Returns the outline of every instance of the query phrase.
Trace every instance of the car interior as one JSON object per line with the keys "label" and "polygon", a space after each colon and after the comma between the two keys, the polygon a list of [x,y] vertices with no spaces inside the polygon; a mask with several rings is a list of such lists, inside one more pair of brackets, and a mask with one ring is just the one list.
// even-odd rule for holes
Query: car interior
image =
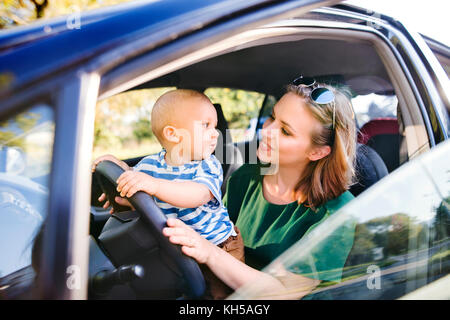
{"label": "car interior", "polygon": [[[317,81],[349,89],[353,98],[373,95],[392,98],[389,106],[390,112],[383,112],[383,107],[372,102],[370,107],[366,103],[358,113],[354,102],[355,118],[358,132],[356,168],[357,179],[350,191],[357,196],[411,158],[428,144],[425,131],[421,125],[421,119],[406,102],[412,101],[400,89],[405,81],[396,72],[398,67],[395,62],[389,60],[389,54],[382,51],[382,45],[373,43],[359,34],[331,34],[311,30],[295,37],[290,29],[286,35],[259,39],[228,48],[210,55],[206,58],[195,61],[166,74],[128,88],[128,90],[169,87],[192,89],[203,92],[209,88],[229,88],[257,92],[265,96],[259,111],[256,132],[260,129],[266,117],[277,100],[283,95],[285,86],[299,75],[314,77]],[[130,252],[127,248],[115,249],[113,244],[132,238],[137,241],[133,233],[142,234],[142,227],[125,227],[129,221],[133,221],[133,213],[116,214],[118,222],[112,227],[111,218],[107,211],[102,211],[97,199],[102,191],[99,180],[94,178],[92,188],[91,236],[99,243],[105,257],[116,261],[115,266],[121,265],[113,258]],[[224,179],[221,192],[226,193],[226,184],[228,177],[244,163],[255,163],[256,159],[254,155],[258,144],[258,133],[252,139],[238,142],[232,140],[228,130],[229,126],[219,101],[213,101],[218,115],[218,128],[222,137],[215,152],[223,167]],[[147,285],[140,284],[134,294],[142,298],[161,298],[161,292],[166,285],[172,286],[177,280],[166,273],[167,281],[157,281],[147,278]],[[137,259],[137,253],[142,252],[141,247],[121,261],[125,263],[144,263],[142,258]],[[123,159],[130,166],[137,164],[145,155],[130,159]],[[405,129],[410,127],[414,124],[419,124],[419,129],[414,132]],[[103,256],[101,252],[91,247],[91,255]],[[173,298],[181,293],[176,290],[167,294]],[[123,224],[118,232],[111,233],[118,224]],[[91,293],[92,298],[102,298],[99,294]],[[158,270],[162,275],[164,267],[159,266]],[[118,290],[118,295],[123,298],[123,291]],[[115,296],[110,291],[108,297]],[[146,252],[153,252],[147,248]]]}
{"label": "car interior", "polygon": [[[395,94],[394,89],[381,59],[370,44],[338,40],[307,39],[299,41],[289,41],[256,46],[230,52],[192,65],[140,85],[132,90],[146,88],[171,87],[195,89],[202,92],[211,87],[233,88],[263,93],[267,99],[273,96],[277,100],[283,95],[285,86],[299,75],[311,76],[322,82],[338,86],[348,87],[354,96],[372,94],[389,96]],[[357,125],[359,130],[358,143],[358,163],[360,167],[360,185],[365,189],[399,166],[400,138],[398,119],[394,113],[389,117],[379,117],[371,119],[362,126]],[[218,128],[227,143],[224,144],[225,154],[242,154],[236,157],[230,156],[238,165],[233,165],[224,161],[223,166],[225,179],[239,167],[240,158],[245,163],[250,163],[250,145],[259,141],[232,142],[227,132],[228,126],[220,104],[215,103],[219,121]],[[261,105],[259,119],[269,114],[274,102]],[[137,163],[140,159],[129,159],[129,164]],[[261,128],[262,122],[259,121],[256,130]],[[358,195],[361,191],[354,190],[354,194]]]}

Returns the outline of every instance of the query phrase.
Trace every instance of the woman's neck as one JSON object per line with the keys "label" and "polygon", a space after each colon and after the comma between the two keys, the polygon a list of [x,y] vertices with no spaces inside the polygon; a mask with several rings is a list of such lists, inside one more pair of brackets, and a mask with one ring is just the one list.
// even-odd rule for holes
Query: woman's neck
{"label": "woman's neck", "polygon": [[269,202],[278,203],[289,203],[295,201],[298,197],[295,193],[296,186],[303,174],[306,164],[302,166],[290,167],[284,167],[280,166],[275,174],[269,175],[264,176],[263,183],[263,188],[264,194],[266,198]]}

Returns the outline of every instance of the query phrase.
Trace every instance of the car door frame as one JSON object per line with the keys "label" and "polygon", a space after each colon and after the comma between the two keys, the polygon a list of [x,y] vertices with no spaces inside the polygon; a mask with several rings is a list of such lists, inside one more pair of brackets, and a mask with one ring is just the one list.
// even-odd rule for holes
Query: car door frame
{"label": "car door frame", "polygon": [[369,15],[364,9],[344,4],[339,4],[333,10],[338,10],[342,9],[347,10],[348,17],[365,20],[367,24],[384,35],[389,41],[391,45],[407,67],[411,78],[410,82],[414,87],[416,98],[419,102],[424,119],[428,122],[427,128],[430,132],[429,133],[431,148],[438,143],[448,139],[450,104],[450,92],[444,88],[450,88],[450,81],[446,75],[443,68],[421,35],[413,31],[399,21],[384,15]]}
{"label": "car door frame", "polygon": [[40,292],[40,298],[47,299],[85,299],[88,280],[87,274],[89,251],[89,209],[90,195],[86,190],[86,186],[91,186],[90,151],[93,141],[94,121],[95,113],[88,110],[95,110],[96,101],[100,78],[97,73],[85,73],[77,71],[66,76],[57,97],[56,126],[52,164],[52,173],[50,183],[50,191],[49,218],[46,223],[42,246],[41,271],[39,282]]}
{"label": "car door frame", "polygon": [[[89,201],[85,186],[90,182],[89,168],[84,151],[92,145],[93,136],[82,132],[93,132],[94,114],[85,110],[94,109],[99,85],[99,77],[96,73],[87,74],[72,70],[35,86],[19,91],[1,106],[0,118],[5,118],[22,111],[39,102],[47,101],[54,112],[55,133],[54,137],[49,185],[48,211],[43,226],[42,241],[38,255],[39,262],[37,276],[30,295],[34,299],[77,299],[84,298],[83,282],[87,283],[87,278],[83,278],[80,274],[69,274],[68,270],[81,270],[87,267],[86,263],[88,255],[86,249],[87,245]],[[76,213],[82,211],[87,212],[83,216]]]}

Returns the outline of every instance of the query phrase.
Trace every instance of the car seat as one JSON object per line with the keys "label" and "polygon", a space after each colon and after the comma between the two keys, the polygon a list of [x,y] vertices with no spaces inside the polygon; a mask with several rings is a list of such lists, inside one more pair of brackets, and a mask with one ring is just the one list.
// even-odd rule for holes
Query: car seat
{"label": "car seat", "polygon": [[234,171],[236,171],[244,162],[241,153],[237,147],[233,144],[231,136],[228,129],[228,125],[223,113],[221,105],[215,102],[214,106],[216,110],[218,119],[217,129],[220,133],[218,140],[217,147],[214,153],[216,157],[222,165],[223,173],[223,182],[221,187],[222,195],[224,195],[226,188],[226,184],[228,179]]}
{"label": "car seat", "polygon": [[389,173],[399,167],[399,155],[400,139],[398,122],[396,118],[375,118],[363,125],[358,136],[358,143],[360,143],[368,146],[375,150],[381,157],[386,165]]}
{"label": "car seat", "polygon": [[385,164],[380,156],[377,152],[370,147],[363,144],[357,143],[355,173],[356,171],[356,183],[351,186],[349,191],[356,197],[365,190],[377,182],[382,178],[388,174],[388,170]]}

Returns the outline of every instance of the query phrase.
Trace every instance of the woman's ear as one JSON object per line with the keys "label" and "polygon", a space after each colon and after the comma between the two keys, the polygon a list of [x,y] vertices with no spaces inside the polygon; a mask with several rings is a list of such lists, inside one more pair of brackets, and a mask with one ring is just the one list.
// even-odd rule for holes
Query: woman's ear
{"label": "woman's ear", "polygon": [[331,151],[331,147],[327,145],[323,146],[314,147],[309,153],[308,156],[309,160],[314,161],[320,160],[321,159],[328,155]]}
{"label": "woman's ear", "polygon": [[168,125],[163,128],[162,133],[163,137],[168,141],[174,143],[179,143],[181,139],[177,132],[177,130],[175,127],[171,126]]}

